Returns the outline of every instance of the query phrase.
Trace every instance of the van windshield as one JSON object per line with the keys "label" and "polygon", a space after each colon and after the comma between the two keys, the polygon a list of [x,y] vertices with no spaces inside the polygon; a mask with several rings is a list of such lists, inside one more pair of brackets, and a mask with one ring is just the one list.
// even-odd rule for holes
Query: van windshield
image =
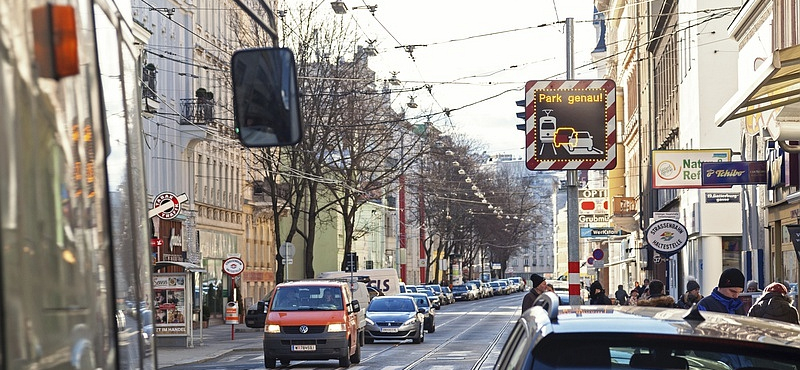
{"label": "van windshield", "polygon": [[327,310],[342,310],[344,305],[340,289],[328,287],[283,287],[278,289],[273,299],[271,311],[304,311]]}

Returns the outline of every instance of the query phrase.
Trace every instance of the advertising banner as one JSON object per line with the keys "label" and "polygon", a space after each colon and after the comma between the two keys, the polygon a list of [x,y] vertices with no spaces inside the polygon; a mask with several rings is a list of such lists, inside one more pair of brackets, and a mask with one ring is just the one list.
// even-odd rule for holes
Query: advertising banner
{"label": "advertising banner", "polygon": [[176,274],[168,273],[158,273],[153,275],[153,284],[155,297],[153,302],[155,321],[155,334],[163,336],[186,336],[187,334],[185,289],[186,285],[185,278],[185,274],[181,273]]}
{"label": "advertising banner", "polygon": [[702,176],[702,163],[707,162],[729,162],[731,158],[732,153],[730,149],[705,149],[701,150],[656,150],[652,151],[653,174],[653,188],[699,188],[703,187]]}
{"label": "advertising banner", "polygon": [[716,163],[712,162],[702,163],[702,185],[706,186],[725,185],[730,185],[763,184],[767,184],[767,165],[766,161],[741,161],[737,162]]}

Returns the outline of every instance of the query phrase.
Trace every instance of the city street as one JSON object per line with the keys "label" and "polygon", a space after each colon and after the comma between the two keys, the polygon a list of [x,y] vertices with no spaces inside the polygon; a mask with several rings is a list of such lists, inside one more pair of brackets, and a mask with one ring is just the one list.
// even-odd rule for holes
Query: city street
{"label": "city street", "polygon": [[[424,343],[414,344],[409,340],[403,342],[383,341],[365,345],[362,349],[362,360],[360,364],[353,364],[350,369],[491,369],[509,332],[520,313],[521,300],[525,293],[516,293],[512,295],[493,297],[471,302],[459,302],[446,306],[436,312],[436,332],[426,334]],[[230,331],[225,337],[222,329],[214,328],[206,331],[216,335],[203,339],[208,355],[195,349],[159,349],[159,355],[170,359],[172,366],[159,361],[159,368],[176,370],[189,369],[264,369],[263,356],[260,349],[260,333],[252,331],[236,332],[234,342],[238,344],[231,346]],[[307,369],[332,369],[339,368],[336,360],[326,361],[294,361],[289,365],[278,368]],[[216,345],[213,341],[221,341],[228,350],[218,350],[216,356],[211,356]],[[180,358],[181,353],[186,353],[186,358]]]}

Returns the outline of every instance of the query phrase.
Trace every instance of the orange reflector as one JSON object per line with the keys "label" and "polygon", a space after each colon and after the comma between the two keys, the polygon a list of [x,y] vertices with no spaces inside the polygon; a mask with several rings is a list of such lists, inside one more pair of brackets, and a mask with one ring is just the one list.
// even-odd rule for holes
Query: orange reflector
{"label": "orange reflector", "polygon": [[41,77],[57,79],[79,74],[78,47],[74,10],[72,6],[47,4],[47,5],[32,9],[32,17],[34,28],[34,42],[35,56]]}

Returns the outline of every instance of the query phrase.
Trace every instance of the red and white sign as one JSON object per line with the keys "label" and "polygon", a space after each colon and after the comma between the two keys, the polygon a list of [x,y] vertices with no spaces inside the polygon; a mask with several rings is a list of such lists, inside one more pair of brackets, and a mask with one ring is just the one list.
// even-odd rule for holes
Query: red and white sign
{"label": "red and white sign", "polygon": [[153,202],[153,208],[148,211],[148,217],[151,218],[157,216],[162,219],[168,220],[173,219],[180,213],[182,203],[187,201],[188,197],[185,193],[178,196],[170,192],[162,192],[156,196]]}
{"label": "red and white sign", "polygon": [[525,112],[526,126],[526,165],[529,170],[570,170],[589,169],[608,170],[616,167],[616,83],[612,80],[550,80],[528,81],[525,86],[526,104]]}
{"label": "red and white sign", "polygon": [[230,257],[223,261],[223,272],[231,276],[236,276],[240,274],[244,271],[245,267],[244,263],[241,258],[235,257]]}

